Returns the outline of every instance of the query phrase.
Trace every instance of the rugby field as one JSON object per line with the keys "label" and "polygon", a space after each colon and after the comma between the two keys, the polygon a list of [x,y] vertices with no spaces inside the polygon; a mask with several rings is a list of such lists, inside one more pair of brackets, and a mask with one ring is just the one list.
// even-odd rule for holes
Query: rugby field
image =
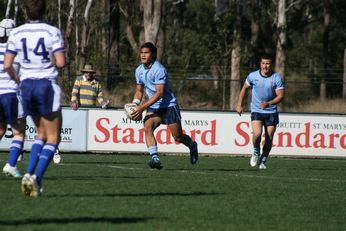
{"label": "rugby field", "polygon": [[[20,180],[0,175],[0,230],[51,230],[213,230],[322,230],[346,230],[346,159],[314,159],[270,158],[267,164],[267,171],[249,167],[249,158],[225,156],[212,157],[202,156],[196,166],[191,165],[187,156],[166,155],[161,157],[164,167],[161,171],[148,169],[148,155],[80,154],[62,153],[62,163],[58,165],[52,163],[45,175],[42,196],[37,199],[26,197],[20,192]],[[25,162],[18,162],[18,168],[24,173],[29,155],[25,155]],[[5,165],[7,153],[0,153],[0,162],[1,168]]]}

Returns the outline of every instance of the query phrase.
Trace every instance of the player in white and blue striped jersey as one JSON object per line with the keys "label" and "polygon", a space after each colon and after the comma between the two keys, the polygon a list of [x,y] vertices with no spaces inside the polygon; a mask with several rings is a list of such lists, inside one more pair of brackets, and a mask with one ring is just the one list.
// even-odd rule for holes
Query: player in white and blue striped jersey
{"label": "player in white and blue striped jersey", "polygon": [[61,101],[61,90],[57,83],[58,73],[57,68],[61,68],[65,65],[64,46],[63,38],[59,29],[42,21],[46,8],[46,4],[44,0],[25,0],[24,3],[26,14],[28,18],[28,22],[14,29],[9,37],[7,49],[5,57],[5,68],[14,80],[18,77],[13,69],[12,64],[15,56],[18,56],[21,68],[19,74],[21,83],[20,87],[24,110],[26,114],[31,116],[37,129],[37,136],[31,148],[29,162],[27,171],[22,180],[22,190],[24,194],[33,197],[39,196],[42,188],[42,182],[43,176],[51,161],[59,143],[62,119],[60,99]]}
{"label": "player in white and blue striped jersey", "polygon": [[[17,94],[18,89],[18,85],[7,73],[4,69],[3,62],[4,64],[4,56],[6,51],[7,41],[10,33],[15,26],[15,22],[11,19],[3,19],[0,23],[0,140],[3,138],[6,132],[8,123],[11,127],[13,138],[10,147],[9,153],[8,160],[6,164],[3,169],[3,173],[8,176],[11,176],[17,178],[22,176],[16,166],[18,156],[22,153],[24,141],[25,127],[25,118],[22,105],[20,100]],[[15,60],[13,64],[15,70],[18,70],[19,66],[18,62]]]}
{"label": "player in white and blue striped jersey", "polygon": [[[196,164],[198,160],[198,152],[197,143],[191,139],[191,137],[183,133],[182,128],[180,111],[178,103],[176,98],[172,91],[167,72],[164,66],[156,60],[157,53],[157,49],[154,44],[147,42],[142,45],[140,49],[140,55],[141,65],[138,66],[135,72],[136,82],[137,83],[133,103],[137,104],[136,111],[132,114],[134,119],[137,120],[141,117],[144,110],[146,110],[146,114],[144,120],[144,127],[147,147],[151,157],[150,161],[148,163],[151,168],[161,169],[162,167],[158,154],[157,142],[154,133],[155,129],[161,124],[166,124],[168,127],[175,141],[183,144],[190,149],[190,160],[191,164]],[[141,104],[140,103],[144,94],[144,89],[147,96],[148,100]]]}

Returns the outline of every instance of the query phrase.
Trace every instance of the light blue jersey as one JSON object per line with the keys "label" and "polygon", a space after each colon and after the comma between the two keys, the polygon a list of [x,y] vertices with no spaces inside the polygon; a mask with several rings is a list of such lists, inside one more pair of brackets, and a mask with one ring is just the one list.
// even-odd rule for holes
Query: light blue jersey
{"label": "light blue jersey", "polygon": [[277,113],[277,105],[271,105],[264,109],[260,109],[260,103],[270,101],[276,97],[276,92],[274,91],[281,89],[285,89],[281,78],[279,74],[272,72],[270,76],[262,76],[259,69],[258,71],[252,72],[247,76],[246,80],[246,84],[252,88],[252,95],[250,108],[251,112],[266,113]]}
{"label": "light blue jersey", "polygon": [[177,105],[177,100],[171,89],[170,83],[168,79],[168,74],[165,68],[162,64],[157,61],[156,60],[150,68],[146,69],[143,64],[137,67],[135,73],[136,79],[136,83],[140,85],[144,85],[146,92],[146,94],[149,99],[153,97],[156,92],[155,85],[161,84],[165,84],[165,90],[162,98],[149,107],[154,109],[161,108],[165,108]]}

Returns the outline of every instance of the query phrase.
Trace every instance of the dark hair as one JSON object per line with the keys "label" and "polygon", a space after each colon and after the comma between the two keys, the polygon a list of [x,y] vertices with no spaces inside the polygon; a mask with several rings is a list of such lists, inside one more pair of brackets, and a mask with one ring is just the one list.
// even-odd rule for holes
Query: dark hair
{"label": "dark hair", "polygon": [[268,54],[264,54],[260,56],[260,60],[261,62],[264,58],[265,59],[273,61],[272,56]]}
{"label": "dark hair", "polygon": [[40,20],[42,19],[46,9],[46,1],[44,0],[25,0],[25,6],[26,14],[29,20]]}
{"label": "dark hair", "polygon": [[157,57],[157,50],[156,46],[152,43],[151,42],[147,42],[143,44],[142,44],[140,48],[140,50],[143,48],[148,48],[150,51],[152,55],[153,61],[155,61]]}

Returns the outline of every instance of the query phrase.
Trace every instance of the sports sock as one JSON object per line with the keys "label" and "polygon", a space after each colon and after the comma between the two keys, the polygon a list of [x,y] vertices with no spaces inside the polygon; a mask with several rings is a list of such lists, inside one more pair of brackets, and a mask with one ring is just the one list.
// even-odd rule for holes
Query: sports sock
{"label": "sports sock", "polygon": [[157,146],[150,146],[149,148],[148,146],[148,151],[150,154],[152,158],[158,158],[158,151]]}
{"label": "sports sock", "polygon": [[254,154],[258,156],[260,155],[260,148],[256,147],[254,149]]}
{"label": "sports sock", "polygon": [[44,173],[48,167],[54,155],[57,145],[53,144],[45,144],[43,148],[42,149],[39,159],[36,172],[37,180],[38,185],[41,186],[41,184]]}
{"label": "sports sock", "polygon": [[44,144],[44,141],[39,139],[36,139],[34,142],[34,143],[31,148],[30,154],[29,161],[27,169],[27,174],[28,172],[31,176],[34,172],[39,159],[40,153]]}
{"label": "sports sock", "polygon": [[14,167],[16,164],[18,157],[20,154],[23,147],[23,141],[19,140],[14,140],[11,142],[9,156],[8,162],[10,166]]}
{"label": "sports sock", "polygon": [[259,163],[262,164],[260,163],[265,163],[268,157],[269,156],[266,156],[262,154],[260,158],[260,159]]}

